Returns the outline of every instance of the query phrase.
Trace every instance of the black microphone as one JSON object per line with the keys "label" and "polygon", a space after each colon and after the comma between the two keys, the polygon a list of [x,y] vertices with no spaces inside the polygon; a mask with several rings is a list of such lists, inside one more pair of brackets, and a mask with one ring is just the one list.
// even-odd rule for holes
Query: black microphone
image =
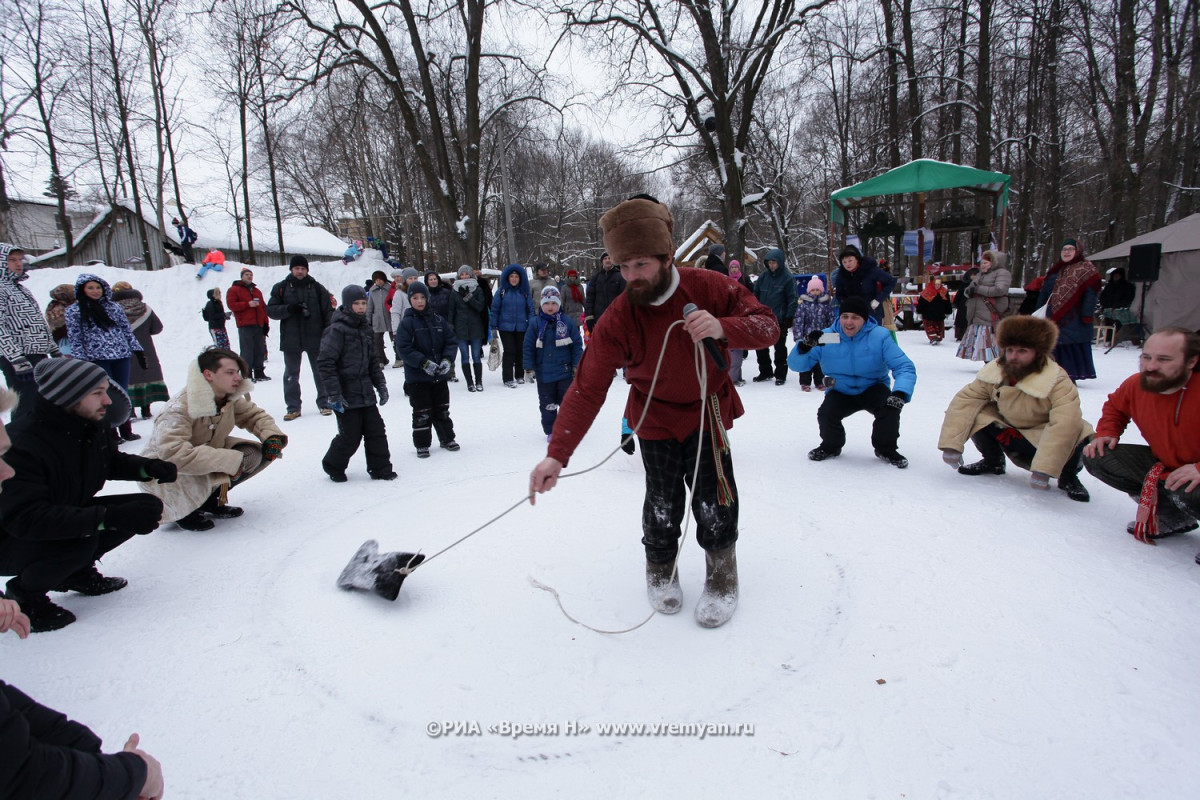
{"label": "black microphone", "polygon": [[[725,359],[714,340],[710,337],[705,337],[702,341],[709,354],[712,358],[719,370],[723,371],[727,370],[728,366]],[[691,314],[700,309],[693,303],[687,303],[683,310],[683,316],[685,320]]]}

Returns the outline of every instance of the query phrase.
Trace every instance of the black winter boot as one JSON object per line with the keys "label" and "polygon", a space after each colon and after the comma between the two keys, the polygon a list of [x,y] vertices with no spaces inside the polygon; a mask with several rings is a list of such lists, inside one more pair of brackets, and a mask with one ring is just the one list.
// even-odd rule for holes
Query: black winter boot
{"label": "black winter boot", "polygon": [[480,392],[484,391],[484,388],[482,380],[483,374],[483,366],[482,362],[472,364],[475,379],[476,391]]}
{"label": "black winter boot", "polygon": [[205,503],[201,506],[200,511],[212,517],[219,519],[229,519],[242,516],[244,512],[242,508],[220,503],[219,496],[219,492],[214,492]]}
{"label": "black winter boot", "polygon": [[992,462],[984,459],[977,462],[959,467],[958,472],[964,475],[974,476],[986,474],[993,475],[1004,475],[1006,470],[1006,465],[1004,461],[996,462]]}
{"label": "black winter boot", "polygon": [[72,612],[53,603],[46,594],[36,594],[25,589],[19,578],[13,578],[8,583],[6,589],[7,598],[18,603],[22,612],[30,619],[30,632],[45,632],[60,629],[76,621],[76,617]]}
{"label": "black winter boot", "polygon": [[695,618],[700,625],[707,628],[714,628],[725,624],[732,616],[736,608],[738,599],[738,579],[735,544],[720,551],[705,551],[706,561],[706,575],[704,591],[695,609]]}
{"label": "black winter boot", "polygon": [[98,596],[123,589],[128,583],[126,579],[118,577],[106,577],[100,574],[94,564],[67,577],[59,586],[55,587],[53,591],[64,592],[73,591],[88,596]]}
{"label": "black winter boot", "polygon": [[664,564],[655,564],[647,561],[646,568],[647,593],[650,604],[655,611],[666,614],[674,614],[679,612],[682,606],[683,596],[677,573],[674,568],[676,564],[672,561]]}
{"label": "black winter boot", "polygon": [[1080,502],[1088,502],[1090,499],[1090,495],[1087,489],[1082,485],[1077,474],[1061,476],[1058,482],[1058,487],[1066,493],[1070,499]]}

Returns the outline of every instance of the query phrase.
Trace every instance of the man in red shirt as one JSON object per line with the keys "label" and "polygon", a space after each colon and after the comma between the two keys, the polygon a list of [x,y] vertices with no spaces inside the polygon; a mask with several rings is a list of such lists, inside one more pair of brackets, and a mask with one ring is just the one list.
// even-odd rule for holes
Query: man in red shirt
{"label": "man in red shirt", "polygon": [[[661,613],[677,613],[683,605],[675,564],[685,506],[685,486],[699,462],[692,501],[699,545],[706,551],[706,586],[694,614],[704,627],[716,627],[727,621],[736,609],[738,587],[735,548],[738,532],[738,498],[726,430],[744,410],[727,372],[704,353],[707,388],[703,395],[696,368],[696,345],[710,338],[727,358],[728,348],[757,349],[775,343],[779,330],[775,316],[744,287],[715,272],[674,267],[673,219],[668,209],[651,196],[639,195],[613,208],[600,219],[605,244],[627,285],[602,316],[557,417],[546,458],[533,469],[530,481],[531,498],[556,486],[559,474],[599,412],[616,373],[623,368],[630,389],[624,413],[639,437],[646,478],[642,531],[647,560],[647,590],[651,606]],[[688,303],[699,307],[683,321],[683,310]],[[701,431],[702,411],[708,415]]]}
{"label": "man in red shirt", "polygon": [[[1093,440],[1084,451],[1086,469],[1099,480],[1130,495],[1140,502],[1136,518],[1126,529],[1143,542],[1196,529],[1200,508],[1200,374],[1196,371],[1200,358],[1200,335],[1181,327],[1164,327],[1146,340],[1140,359],[1140,373],[1127,379],[1107,399]],[[1118,439],[1132,419],[1148,445],[1118,444]]]}

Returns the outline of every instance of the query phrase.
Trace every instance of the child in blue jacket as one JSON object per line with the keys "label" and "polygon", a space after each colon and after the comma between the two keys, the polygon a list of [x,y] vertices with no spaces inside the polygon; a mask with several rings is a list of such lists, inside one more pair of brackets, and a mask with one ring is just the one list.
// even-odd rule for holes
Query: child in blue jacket
{"label": "child in blue jacket", "polygon": [[523,364],[535,371],[542,426],[548,442],[556,419],[559,406],[564,400],[582,355],[582,340],[578,325],[572,318],[561,313],[561,295],[555,286],[545,286],[542,291],[540,301],[540,312],[530,320],[523,342]]}

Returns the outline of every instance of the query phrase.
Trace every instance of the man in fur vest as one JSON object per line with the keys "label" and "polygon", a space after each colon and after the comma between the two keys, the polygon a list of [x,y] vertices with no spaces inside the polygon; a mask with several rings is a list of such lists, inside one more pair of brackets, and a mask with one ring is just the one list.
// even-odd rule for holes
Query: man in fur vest
{"label": "man in fur vest", "polygon": [[[1085,502],[1091,498],[1079,479],[1082,451],[1095,431],[1083,418],[1077,388],[1066,371],[1049,358],[1057,340],[1058,327],[1047,319],[1029,316],[1016,316],[1003,319],[996,332],[1000,356],[983,367],[973,381],[955,395],[946,412],[938,444],[945,462],[963,475],[1005,474],[1006,456],[1016,465],[1031,472],[1031,487],[1041,490],[1048,489],[1050,478],[1057,478],[1058,486],[1073,500]],[[967,466],[963,462],[964,443],[969,436],[983,458]]]}
{"label": "man in fur vest", "polygon": [[[601,409],[616,372],[623,368],[630,390],[624,413],[640,439],[646,485],[642,516],[648,599],[656,612],[672,614],[680,610],[683,598],[675,566],[685,506],[685,486],[699,463],[692,501],[699,543],[706,553],[705,589],[695,610],[695,618],[703,627],[717,627],[730,619],[737,605],[738,585],[735,546],[738,536],[738,496],[727,432],[744,410],[729,375],[706,353],[707,395],[702,394],[695,368],[698,344],[710,338],[728,359],[728,348],[756,349],[774,344],[780,332],[775,315],[743,286],[709,270],[678,269],[674,264],[673,217],[666,207],[653,198],[641,194],[614,207],[601,218],[604,243],[627,283],[600,320],[557,416],[546,458],[533,469],[530,481],[531,498],[554,487],[560,473]],[[699,307],[683,321],[683,310],[689,303]],[[655,380],[664,340],[667,351]],[[701,430],[702,408],[707,408],[706,425]]]}
{"label": "man in fur vest", "polygon": [[[142,452],[145,456],[164,459],[178,467],[178,480],[171,484],[154,483],[143,485],[144,490],[158,496],[164,503],[162,522],[175,522],[185,530],[204,531],[215,527],[210,517],[224,519],[242,516],[243,509],[225,503],[227,490],[257,475],[279,457],[288,440],[270,415],[252,402],[247,393],[252,387],[246,362],[230,350],[210,347],[189,365],[187,385],[154,420],[154,430]],[[258,442],[231,437],[234,426],[250,432]]]}

